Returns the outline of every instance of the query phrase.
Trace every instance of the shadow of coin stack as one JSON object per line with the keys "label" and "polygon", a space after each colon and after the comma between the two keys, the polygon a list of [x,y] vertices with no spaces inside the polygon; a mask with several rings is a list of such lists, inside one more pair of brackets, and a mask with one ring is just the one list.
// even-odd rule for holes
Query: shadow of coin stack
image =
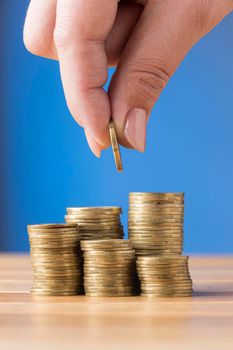
{"label": "shadow of coin stack", "polygon": [[129,240],[117,239],[108,239],[110,240],[82,241],[81,246],[83,252],[84,262],[84,285],[85,295],[90,296],[128,296],[135,295],[137,291],[136,288],[136,274],[135,253]]}
{"label": "shadow of coin stack", "polygon": [[78,207],[74,208],[67,208],[67,213],[65,216],[65,221],[68,223],[74,223],[78,224],[80,232],[81,240],[88,240],[111,239],[118,239],[123,238],[123,227],[121,223],[120,214],[122,213],[122,209],[119,207]]}
{"label": "shadow of coin stack", "polygon": [[78,227],[76,224],[46,224],[42,225],[27,225],[30,245],[30,253],[33,272],[33,282],[32,293],[42,295],[75,295],[83,293],[82,266],[82,256],[80,246],[80,235]]}
{"label": "shadow of coin stack", "polygon": [[183,244],[184,193],[129,193],[128,231],[129,237],[136,252],[137,260],[137,271],[140,282],[141,291],[141,295],[148,296],[156,296],[160,297],[167,296],[192,296],[192,281],[189,273],[188,260],[188,256],[182,256]]}

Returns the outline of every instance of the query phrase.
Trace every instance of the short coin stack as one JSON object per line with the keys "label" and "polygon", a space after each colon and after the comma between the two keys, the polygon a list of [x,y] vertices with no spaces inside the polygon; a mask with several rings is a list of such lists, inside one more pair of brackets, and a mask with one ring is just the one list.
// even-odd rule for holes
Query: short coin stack
{"label": "short coin stack", "polygon": [[76,224],[45,224],[43,225],[28,225],[28,230],[30,246],[30,252],[33,271],[33,282],[32,293],[43,295],[74,295],[83,293],[82,268],[82,256],[80,246],[80,233]]}
{"label": "short coin stack", "polygon": [[77,223],[79,227],[81,238],[81,240],[88,240],[111,239],[116,239],[123,238],[123,227],[121,223],[120,215],[122,211],[120,207],[77,207],[75,208],[67,208],[67,215],[65,215],[65,221],[68,223]]}
{"label": "short coin stack", "polygon": [[184,297],[192,295],[192,281],[189,273],[188,262],[188,257],[179,255],[172,256],[172,255],[165,256],[141,256],[137,258],[137,270],[140,281],[141,289],[141,296],[166,297]]}
{"label": "short coin stack", "polygon": [[135,250],[137,255],[176,254],[182,254],[183,238],[183,227],[184,205],[184,193],[129,193],[128,229],[129,237]]}
{"label": "short coin stack", "polygon": [[136,284],[136,270],[135,253],[131,246],[130,240],[116,239],[109,239],[111,240],[81,241],[81,247],[83,251],[84,263],[84,286],[85,294],[89,296],[128,296],[135,295],[137,291]]}

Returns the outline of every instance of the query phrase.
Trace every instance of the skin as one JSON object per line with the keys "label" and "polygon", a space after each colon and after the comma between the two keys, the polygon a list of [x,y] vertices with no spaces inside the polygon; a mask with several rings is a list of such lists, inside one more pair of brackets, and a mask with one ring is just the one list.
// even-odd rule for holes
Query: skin
{"label": "skin", "polygon": [[[68,106],[71,113],[80,126],[84,128],[88,143],[94,154],[99,157],[102,149],[107,148],[110,143],[108,131],[110,116],[114,119],[117,131],[118,139],[123,146],[144,151],[146,135],[146,125],[152,108],[169,80],[193,45],[209,32],[227,15],[233,10],[233,0],[140,0],[136,1],[98,0],[31,0],[27,14],[24,29],[24,42],[28,50],[34,54],[59,61],[62,81]],[[103,86],[107,80],[108,66],[116,66],[116,71],[111,81],[108,93],[104,91]]]}

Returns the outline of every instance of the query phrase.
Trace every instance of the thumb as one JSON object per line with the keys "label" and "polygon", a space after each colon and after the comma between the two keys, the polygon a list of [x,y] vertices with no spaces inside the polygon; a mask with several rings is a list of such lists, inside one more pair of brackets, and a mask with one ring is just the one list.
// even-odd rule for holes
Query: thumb
{"label": "thumb", "polygon": [[132,147],[142,152],[144,151],[146,138],[146,127],[150,112],[169,79],[192,46],[205,34],[217,24],[230,10],[229,5],[226,10],[226,1],[224,9],[215,8],[210,11],[209,7],[203,8],[204,1],[199,2],[203,6],[197,5],[196,1],[181,0],[181,1],[148,2],[128,42],[111,83],[109,91],[112,110],[112,115],[116,126],[119,142],[127,147]]}

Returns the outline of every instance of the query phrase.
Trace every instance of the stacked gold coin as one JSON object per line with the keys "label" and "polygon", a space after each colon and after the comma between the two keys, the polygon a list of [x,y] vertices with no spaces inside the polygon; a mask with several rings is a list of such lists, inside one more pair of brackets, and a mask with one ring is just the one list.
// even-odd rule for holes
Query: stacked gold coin
{"label": "stacked gold coin", "polygon": [[184,205],[184,193],[129,193],[128,229],[129,237],[135,250],[137,255],[181,254],[183,245],[183,227]]}
{"label": "stacked gold coin", "polygon": [[84,263],[84,286],[85,294],[89,296],[128,296],[135,295],[137,291],[135,253],[129,240],[115,239],[108,240],[81,241],[81,247],[83,251]]}
{"label": "stacked gold coin", "polygon": [[122,211],[120,207],[77,207],[75,208],[67,208],[67,215],[65,215],[65,221],[68,223],[77,223],[79,227],[81,238],[81,240],[89,240],[110,239],[114,239],[123,238],[123,227],[121,223],[120,215]]}
{"label": "stacked gold coin", "polygon": [[165,256],[141,256],[137,258],[137,270],[140,281],[141,289],[141,295],[145,296],[162,297],[183,297],[192,295],[192,281],[189,273],[188,262],[188,257],[179,255],[169,255]]}
{"label": "stacked gold coin", "polygon": [[82,268],[82,256],[80,246],[80,235],[78,227],[76,224],[46,224],[44,225],[28,225],[28,230],[30,246],[30,252],[33,271],[33,282],[32,293],[44,295],[74,295],[83,293]]}

